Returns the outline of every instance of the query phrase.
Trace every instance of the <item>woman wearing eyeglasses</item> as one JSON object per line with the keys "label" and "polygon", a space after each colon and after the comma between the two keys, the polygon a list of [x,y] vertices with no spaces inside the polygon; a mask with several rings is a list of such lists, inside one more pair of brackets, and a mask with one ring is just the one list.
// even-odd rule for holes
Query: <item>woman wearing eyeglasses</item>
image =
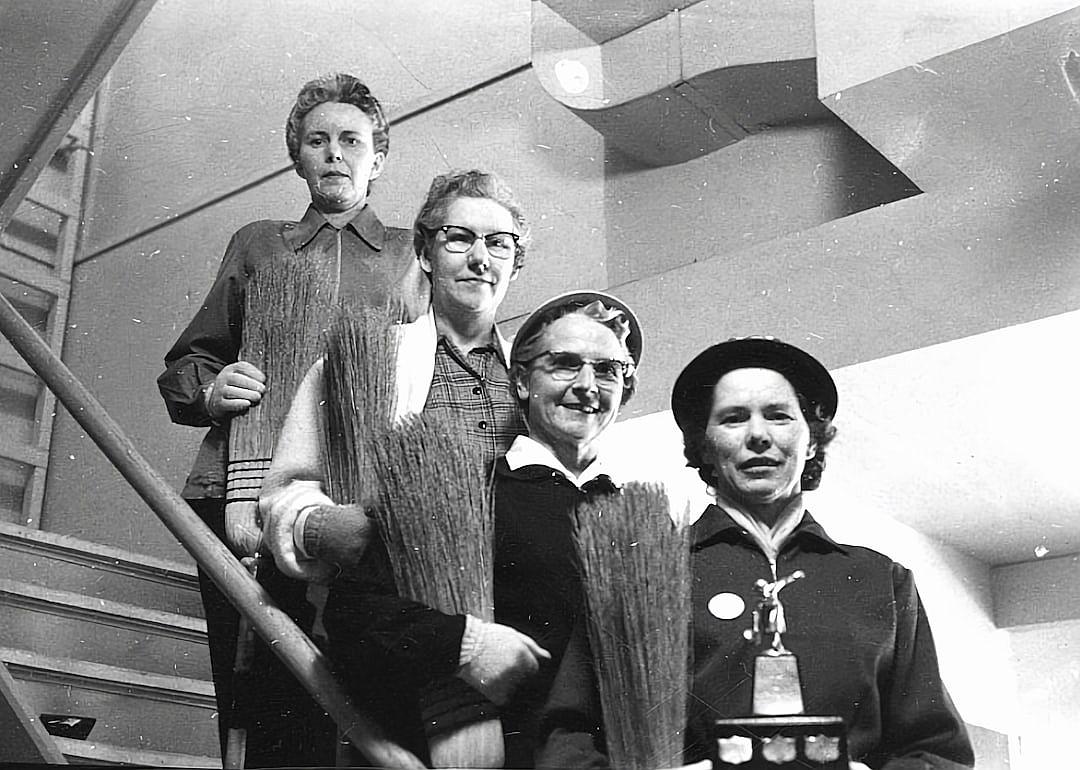
{"label": "woman wearing eyeglasses", "polygon": [[[496,175],[474,170],[436,176],[414,224],[414,246],[419,264],[432,283],[430,312],[401,328],[397,366],[398,408],[401,413],[438,412],[458,424],[469,445],[490,463],[506,452],[516,436],[526,431],[521,411],[509,387],[509,345],[495,326],[495,313],[525,261],[528,228],[521,208],[510,189]],[[324,450],[319,426],[323,416],[322,362],[314,366],[300,385],[279,436],[278,445],[260,497],[264,539],[280,570],[293,578],[317,581],[332,577],[359,560],[372,534],[370,520],[353,506],[336,506],[329,496],[323,463]]]}
{"label": "woman wearing eyeglasses", "polygon": [[[396,364],[398,409],[403,413],[437,413],[457,425],[467,444],[490,466],[526,428],[509,380],[509,345],[495,327],[495,313],[524,262],[529,230],[522,209],[509,187],[493,174],[473,170],[436,176],[414,224],[414,244],[420,268],[431,278],[431,309],[415,321],[401,326]],[[322,361],[310,370],[296,393],[282,429],[260,497],[264,542],[282,573],[301,580],[325,582],[345,572],[331,592],[324,621],[330,635],[332,655],[358,705],[378,717],[393,738],[436,766],[459,766],[452,741],[444,737],[454,724],[433,712],[422,720],[416,698],[403,693],[353,642],[360,613],[376,613],[379,603],[355,601],[356,584],[344,578],[359,574],[368,582],[379,578],[360,562],[380,539],[372,520],[359,505],[338,505],[328,494],[322,426],[325,404]],[[501,639],[501,647],[535,669],[538,647],[512,630],[491,623],[486,636]],[[476,724],[472,736],[501,736],[496,716]],[[444,655],[438,651],[426,665],[453,664],[450,673],[458,666],[457,647]],[[448,634],[462,635],[466,619],[460,617],[447,620]],[[458,701],[484,700],[461,681]],[[501,747],[493,756],[477,759],[477,766],[502,763]]]}
{"label": "woman wearing eyeglasses", "polygon": [[[376,680],[393,705],[372,710],[396,740],[423,756],[424,747],[415,740],[422,723],[439,722],[439,734],[432,743],[432,762],[460,759],[458,766],[476,766],[477,725],[500,719],[506,767],[532,767],[539,716],[583,601],[571,538],[572,513],[580,502],[616,492],[618,487],[598,454],[597,440],[634,391],[642,344],[641,329],[633,312],[615,296],[587,290],[554,297],[532,313],[520,329],[511,349],[508,392],[521,406],[530,434],[518,436],[505,454],[494,462],[494,623],[486,623],[470,616],[448,615],[397,596],[385,551],[375,537],[361,562],[362,585],[344,589],[335,583],[326,619],[337,664],[347,684],[368,683],[367,699]],[[467,688],[442,699],[419,698],[418,692],[448,677]],[[469,289],[433,270],[433,297],[467,295]],[[415,725],[400,724],[413,702]]]}
{"label": "woman wearing eyeglasses", "polygon": [[616,492],[621,479],[598,452],[598,439],[635,391],[643,340],[637,318],[627,305],[609,294],[584,291],[554,297],[531,314],[514,339],[510,377],[530,432],[517,438],[506,455],[495,464],[495,619],[532,637],[551,655],[541,662],[537,673],[523,680],[502,708],[507,767],[532,767],[538,739],[538,721],[575,622],[584,604],[571,533],[573,513],[579,503]]}

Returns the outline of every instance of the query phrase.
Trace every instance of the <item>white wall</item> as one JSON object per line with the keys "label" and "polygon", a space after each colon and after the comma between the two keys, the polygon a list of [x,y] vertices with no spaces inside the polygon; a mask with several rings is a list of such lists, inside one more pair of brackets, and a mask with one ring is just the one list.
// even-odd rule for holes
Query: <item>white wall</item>
{"label": "white wall", "polygon": [[1012,647],[1012,664],[1019,681],[1023,683],[1016,707],[1017,717],[1016,724],[1019,735],[1019,761],[1014,761],[1013,770],[1043,770],[1076,766],[1075,751],[1070,759],[1063,758],[1063,752],[1075,744],[1077,727],[1080,723],[1080,620],[1070,620],[1012,629],[1008,632]]}

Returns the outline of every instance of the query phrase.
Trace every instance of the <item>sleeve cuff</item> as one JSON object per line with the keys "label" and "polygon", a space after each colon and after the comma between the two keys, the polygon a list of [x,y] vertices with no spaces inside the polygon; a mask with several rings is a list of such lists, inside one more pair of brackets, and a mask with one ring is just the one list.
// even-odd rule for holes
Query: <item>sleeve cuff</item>
{"label": "sleeve cuff", "polygon": [[464,631],[462,637],[459,661],[459,666],[464,666],[470,663],[477,655],[481,646],[484,628],[484,622],[470,615],[466,615]]}
{"label": "sleeve cuff", "polygon": [[421,714],[426,734],[429,738],[472,723],[499,717],[499,709],[477,691],[461,680],[455,677],[438,680],[421,689],[419,697]]}
{"label": "sleeve cuff", "polygon": [[223,424],[221,420],[213,414],[210,408],[210,404],[216,384],[216,380],[212,380],[202,390],[201,402],[203,410],[212,425],[219,426]]}
{"label": "sleeve cuff", "polygon": [[306,533],[306,524],[311,514],[319,508],[319,504],[311,504],[302,509],[298,515],[293,527],[293,538],[294,546],[298,554],[306,559],[311,559],[315,558],[305,545]]}
{"label": "sleeve cuff", "polygon": [[287,537],[289,522],[292,521],[292,539],[295,546],[301,544],[304,530],[301,515],[307,510],[323,505],[332,505],[333,501],[323,492],[319,482],[312,480],[292,480],[285,484],[274,478],[272,465],[265,478],[259,500],[259,506],[263,516],[264,526],[274,530],[279,521],[282,529],[281,538]]}

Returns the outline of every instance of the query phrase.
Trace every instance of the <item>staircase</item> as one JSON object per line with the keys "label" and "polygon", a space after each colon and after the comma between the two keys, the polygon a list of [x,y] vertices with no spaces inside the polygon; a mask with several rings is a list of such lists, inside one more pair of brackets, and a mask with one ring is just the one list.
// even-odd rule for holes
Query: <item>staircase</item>
{"label": "staircase", "polygon": [[[72,538],[0,522],[0,658],[7,671],[0,671],[0,763],[32,761],[170,767],[220,767],[215,704],[202,611],[194,568]],[[96,722],[85,739],[47,734],[39,718],[42,714],[94,718]]]}

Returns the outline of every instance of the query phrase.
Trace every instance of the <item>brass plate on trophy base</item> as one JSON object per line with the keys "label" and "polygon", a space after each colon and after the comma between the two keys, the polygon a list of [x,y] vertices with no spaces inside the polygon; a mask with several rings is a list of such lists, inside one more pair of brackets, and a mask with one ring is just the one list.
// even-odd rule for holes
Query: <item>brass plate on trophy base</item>
{"label": "brass plate on trophy base", "polygon": [[712,744],[714,768],[737,768],[743,770],[848,770],[848,764],[845,726],[841,717],[823,717],[795,715],[715,720]]}

